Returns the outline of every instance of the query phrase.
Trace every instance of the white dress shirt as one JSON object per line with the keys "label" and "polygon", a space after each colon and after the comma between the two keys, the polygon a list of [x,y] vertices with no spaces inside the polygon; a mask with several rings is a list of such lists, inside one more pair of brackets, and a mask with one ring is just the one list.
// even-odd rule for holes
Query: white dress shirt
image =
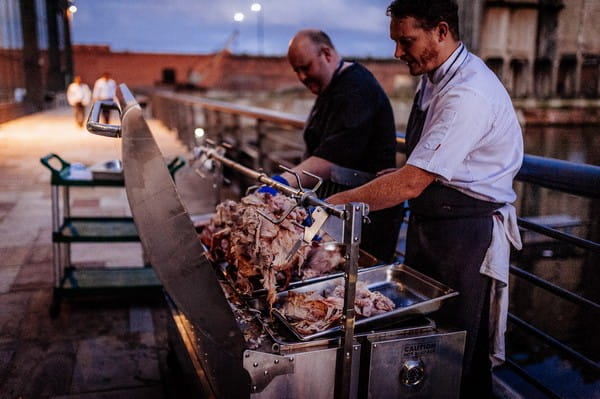
{"label": "white dress shirt", "polygon": [[99,78],[94,84],[93,93],[93,100],[112,100],[116,93],[116,82],[112,79]]}
{"label": "white dress shirt", "polygon": [[72,83],[68,86],[67,93],[67,100],[69,105],[73,106],[79,103],[86,105],[90,104],[91,93],[89,88],[87,84],[83,83]]}
{"label": "white dress shirt", "polygon": [[522,132],[508,93],[496,76],[478,57],[468,52],[464,45],[460,44],[446,62],[436,70],[431,79],[424,74],[419,88],[421,92],[421,110],[428,110],[420,141],[408,159],[407,163],[438,175],[440,182],[475,198],[502,203],[511,203],[517,198],[511,184],[521,165],[523,154]]}

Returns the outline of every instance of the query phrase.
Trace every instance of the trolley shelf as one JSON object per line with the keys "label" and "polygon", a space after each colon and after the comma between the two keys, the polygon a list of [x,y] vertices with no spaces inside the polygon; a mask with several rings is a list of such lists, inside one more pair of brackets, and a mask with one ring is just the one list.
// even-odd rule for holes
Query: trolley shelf
{"label": "trolley shelf", "polygon": [[84,242],[139,242],[139,237],[133,219],[129,217],[72,217],[65,218],[58,231],[53,233],[53,242],[61,243]]}
{"label": "trolley shelf", "polygon": [[161,289],[162,286],[153,269],[149,267],[116,267],[97,269],[77,269],[71,266],[65,272],[61,285],[58,289],[64,290],[63,295],[69,292],[75,294],[84,290],[91,292],[100,292],[104,290],[109,290],[112,294],[117,289],[121,288],[128,291],[132,289]]}
{"label": "trolley shelf", "polygon": [[[135,298],[144,297],[155,297],[162,292],[162,285],[151,267],[147,265],[135,267],[77,268],[73,266],[71,258],[71,244],[80,243],[123,243],[140,241],[133,219],[129,217],[95,216],[72,216],[70,208],[70,188],[80,188],[109,187],[120,188],[124,187],[124,178],[119,161],[110,161],[87,168],[73,169],[75,165],[65,160],[57,154],[51,153],[39,160],[51,173],[51,194],[54,290],[50,314],[53,318],[58,316],[62,298],[80,295],[116,295]],[[182,157],[176,157],[167,164],[171,177],[186,164]]]}

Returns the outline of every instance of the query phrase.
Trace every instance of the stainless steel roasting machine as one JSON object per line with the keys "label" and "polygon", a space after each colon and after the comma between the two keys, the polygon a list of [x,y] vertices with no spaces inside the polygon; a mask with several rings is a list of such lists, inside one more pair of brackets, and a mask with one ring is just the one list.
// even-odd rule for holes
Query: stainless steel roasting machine
{"label": "stainless steel roasting machine", "polygon": [[[95,103],[86,127],[93,133],[121,138],[125,185],[133,217],[143,246],[164,288],[170,312],[170,341],[182,368],[201,397],[230,398],[357,398],[458,398],[465,332],[444,330],[435,325],[434,312],[449,298],[458,294],[450,288],[401,264],[379,265],[359,270],[359,249],[362,224],[368,216],[368,206],[359,202],[336,207],[316,197],[314,188],[291,188],[225,157],[223,147],[206,144],[193,151],[203,166],[217,164],[235,170],[263,185],[271,186],[311,212],[313,224],[305,228],[303,240],[310,241],[315,235],[325,233],[344,246],[345,270],[341,275],[297,285],[279,293],[274,308],[270,308],[261,294],[242,296],[229,284],[199,241],[192,219],[184,207],[161,153],[143,116],[141,108],[127,87],[121,84],[115,102]],[[313,335],[299,334],[281,313],[279,306],[291,292],[326,291],[337,285],[344,286],[344,307],[340,323]],[[363,282],[371,289],[387,295],[396,306],[393,312],[357,319],[354,303],[357,282]],[[103,125],[97,121],[103,107],[118,109],[121,117],[121,125]]]}

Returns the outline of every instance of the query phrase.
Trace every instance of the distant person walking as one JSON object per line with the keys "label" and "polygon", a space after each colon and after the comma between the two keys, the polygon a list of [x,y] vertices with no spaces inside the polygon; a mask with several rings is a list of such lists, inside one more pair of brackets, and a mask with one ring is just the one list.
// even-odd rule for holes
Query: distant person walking
{"label": "distant person walking", "polygon": [[81,82],[81,76],[75,76],[73,82],[68,86],[67,93],[67,100],[70,106],[72,106],[74,111],[75,120],[79,127],[82,127],[85,117],[85,110],[87,105],[89,105],[91,97],[91,92],[89,86],[86,84]]}
{"label": "distant person walking", "polygon": [[[93,98],[94,102],[102,100],[108,100],[112,101],[114,99],[116,92],[116,82],[111,78],[109,72],[104,72],[100,78],[95,81],[93,92]],[[103,123],[108,124],[110,120],[110,109],[106,108],[102,110]]]}

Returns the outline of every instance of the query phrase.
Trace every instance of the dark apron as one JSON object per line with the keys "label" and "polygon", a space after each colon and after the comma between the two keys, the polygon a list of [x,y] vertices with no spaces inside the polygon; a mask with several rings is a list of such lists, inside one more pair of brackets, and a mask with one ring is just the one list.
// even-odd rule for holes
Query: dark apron
{"label": "dark apron", "polygon": [[[377,211],[370,212],[368,216],[370,223],[362,225],[362,230],[360,248],[366,252],[387,263],[392,262],[394,258],[400,227],[404,217],[404,208],[401,204],[397,206]],[[331,171],[330,180],[324,181],[321,187],[317,191],[318,198],[326,198],[336,193],[360,186],[372,180],[376,176],[370,173],[342,167],[335,165]]]}
{"label": "dark apron", "polygon": [[[455,299],[449,300],[438,314],[436,320],[442,324],[446,323],[468,331],[464,357],[463,378],[463,395],[467,395],[467,390],[484,386],[482,393],[491,388],[491,380],[487,381],[490,368],[488,342],[488,318],[490,278],[480,274],[479,270],[491,240],[493,224],[492,215],[502,204],[484,201],[473,198],[438,182],[433,182],[418,197],[409,201],[410,217],[407,235],[406,265],[412,267],[458,291],[460,295]],[[420,109],[416,98],[410,115],[406,133],[407,157],[412,153],[421,136],[427,112]]]}

